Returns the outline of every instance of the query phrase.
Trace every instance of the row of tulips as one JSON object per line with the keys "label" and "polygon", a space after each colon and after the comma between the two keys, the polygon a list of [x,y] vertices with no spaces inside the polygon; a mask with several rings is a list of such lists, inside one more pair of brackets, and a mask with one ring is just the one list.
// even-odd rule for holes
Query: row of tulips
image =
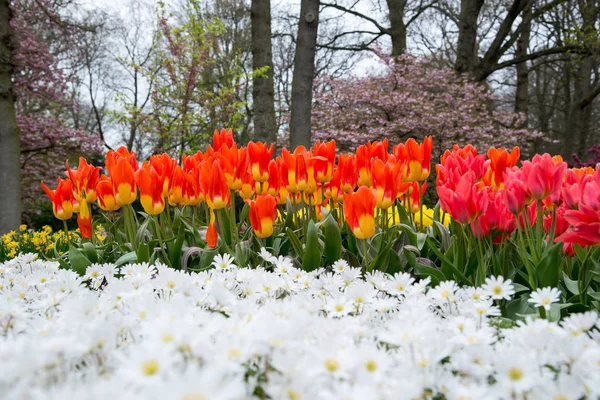
{"label": "row of tulips", "polygon": [[360,146],[355,154],[340,154],[336,163],[336,141],[315,144],[311,150],[299,145],[293,153],[284,148],[281,155],[272,160],[274,145],[250,142],[247,147],[237,148],[231,130],[214,131],[213,144],[207,151],[184,157],[180,165],[167,154],[156,155],[139,165],[135,154],[122,147],[106,154],[105,168],[108,175],[100,175],[101,168],[89,165],[84,158],[80,158],[78,170],[71,169],[66,163],[68,180],[58,179],[58,187],[54,191],[41,184],[52,201],[55,216],[64,221],[76,214],[82,236],[88,239],[93,236],[89,205],[96,200],[103,211],[116,211],[123,208],[125,214],[138,197],[145,214],[156,215],[163,213],[167,204],[178,207],[206,205],[210,213],[206,243],[211,247],[216,247],[218,235],[215,225],[215,212],[229,207],[233,213],[236,194],[249,204],[249,220],[257,237],[266,238],[273,234],[278,205],[285,205],[288,201],[296,210],[299,205],[306,206],[315,218],[322,218],[322,205],[339,210],[358,239],[368,239],[375,233],[375,209],[388,210],[398,203],[408,206],[414,212],[419,210],[424,181],[429,177],[432,142],[430,136],[420,145],[413,138],[393,148],[393,154],[388,154],[388,140]]}
{"label": "row of tulips", "polygon": [[[68,258],[71,264],[84,260],[127,261],[150,261],[159,259],[174,267],[205,268],[217,253],[230,253],[242,266],[258,259],[261,247],[267,247],[277,255],[292,255],[308,271],[342,257],[365,270],[412,271],[415,275],[439,281],[451,279],[466,285],[481,285],[489,275],[509,276],[526,291],[562,283],[563,293],[571,293],[570,302],[588,307],[588,295],[594,303],[600,300],[596,279],[600,274],[600,232],[600,169],[569,169],[560,158],[541,154],[517,167],[521,152],[493,148],[481,155],[470,145],[445,151],[436,167],[436,188],[440,201],[434,210],[423,210],[422,200],[431,168],[432,139],[428,137],[421,143],[411,139],[390,149],[387,140],[361,145],[354,154],[336,154],[336,142],[317,143],[311,148],[282,149],[281,155],[273,158],[274,147],[260,142],[238,147],[230,130],[216,131],[208,150],[184,157],[178,162],[166,154],[154,155],[139,165],[136,155],[123,148],[107,153],[104,169],[90,165],[82,157],[76,171],[67,166],[67,180],[59,179],[55,191],[43,186],[52,200],[55,216],[66,221],[76,212],[82,238],[94,240],[90,205],[96,201],[110,237],[100,245],[83,241],[78,251],[73,245]],[[514,314],[524,310],[510,308],[502,312]],[[445,225],[449,215],[453,219],[449,230]]]}

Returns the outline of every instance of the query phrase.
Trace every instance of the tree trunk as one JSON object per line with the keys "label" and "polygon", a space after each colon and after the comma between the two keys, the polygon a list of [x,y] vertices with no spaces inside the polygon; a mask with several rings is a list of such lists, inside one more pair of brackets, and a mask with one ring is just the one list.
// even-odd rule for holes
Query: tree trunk
{"label": "tree trunk", "polygon": [[[529,102],[528,98],[529,88],[529,68],[527,62],[523,62],[516,65],[517,78],[516,87],[515,112],[524,114],[525,118],[523,127],[528,127],[528,110]],[[517,42],[515,58],[523,57],[527,55],[531,29],[531,19],[530,17],[532,12],[533,0],[529,0],[523,12],[523,19],[528,22],[524,22]]]}
{"label": "tree trunk", "polygon": [[253,79],[253,89],[252,94],[253,98],[254,122],[254,136],[255,140],[271,143],[275,143],[276,139],[277,129],[275,117],[273,67],[271,32],[271,9],[270,0],[252,0],[251,9],[251,24],[252,38],[251,43],[253,63],[253,70],[267,68],[266,72],[260,76],[255,75]]}
{"label": "tree trunk", "polygon": [[398,56],[403,54],[406,50],[406,26],[404,22],[404,16],[405,12],[406,0],[386,0],[389,9],[390,33],[392,41],[392,56]]}
{"label": "tree trunk", "polygon": [[455,64],[455,70],[460,73],[466,73],[473,74],[478,61],[477,50],[477,22],[484,0],[461,0],[461,9],[459,19],[459,33],[457,47],[457,54]]}
{"label": "tree trunk", "polygon": [[315,69],[314,63],[315,59],[317,35],[318,29],[320,0],[302,0],[296,47],[292,85],[291,108],[290,131],[290,144],[293,149],[299,145],[303,145],[307,147],[311,146],[311,119],[312,97],[313,81]]}
{"label": "tree trunk", "polygon": [[11,76],[13,71],[12,60],[12,54],[14,39],[10,23],[12,15],[9,5],[9,0],[0,0],[0,147],[1,151],[0,162],[0,234],[18,229],[21,222],[21,191],[20,168],[20,137],[16,117]]}

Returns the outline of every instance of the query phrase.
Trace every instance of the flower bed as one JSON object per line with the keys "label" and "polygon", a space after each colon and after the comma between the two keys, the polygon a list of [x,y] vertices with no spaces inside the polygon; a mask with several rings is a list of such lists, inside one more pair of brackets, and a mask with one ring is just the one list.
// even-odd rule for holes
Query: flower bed
{"label": "flower bed", "polygon": [[[501,279],[489,278],[482,287],[459,288],[452,280],[431,288],[428,279],[417,282],[408,274],[388,275],[375,270],[361,277],[361,271],[341,261],[333,264],[330,273],[322,269],[308,272],[295,268],[291,258],[276,258],[261,249],[262,264],[255,269],[237,267],[228,255],[215,257],[212,270],[189,274],[159,264],[127,264],[119,268],[112,264],[92,264],[83,276],[60,268],[58,263],[35,260],[33,255],[23,255],[0,265],[0,392],[3,398],[67,398],[290,399],[418,399],[499,398],[562,399],[595,398],[600,395],[600,337],[596,312],[574,314],[558,323],[529,318],[517,323],[498,317],[500,299],[510,299],[519,287]],[[551,314],[560,305],[547,305]]]}

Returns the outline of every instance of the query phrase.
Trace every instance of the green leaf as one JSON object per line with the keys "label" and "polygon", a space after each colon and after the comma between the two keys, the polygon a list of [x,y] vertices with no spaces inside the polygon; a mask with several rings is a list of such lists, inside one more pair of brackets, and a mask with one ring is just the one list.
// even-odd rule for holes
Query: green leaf
{"label": "green leaf", "polygon": [[321,250],[319,244],[318,238],[317,229],[313,221],[311,220],[308,225],[307,232],[305,240],[305,249],[304,256],[302,262],[302,266],[305,271],[312,271],[320,267],[321,254]]}
{"label": "green leaf", "polygon": [[333,215],[329,214],[325,221],[324,226],[325,241],[324,251],[326,259],[327,265],[330,265],[337,261],[341,258],[342,248],[342,243],[341,232],[338,224],[333,217]]}
{"label": "green leaf", "polygon": [[579,295],[579,293],[578,282],[570,279],[564,271],[563,273],[563,281],[566,287],[569,291],[575,295]]}
{"label": "green leaf", "polygon": [[524,293],[519,297],[509,301],[506,307],[507,317],[514,320],[517,319],[520,315],[537,313],[533,306],[528,301],[529,297],[529,293]]}
{"label": "green leaf", "polygon": [[80,275],[84,275],[87,268],[92,263],[75,247],[70,244],[69,251],[69,256],[68,254],[70,265],[72,270],[76,272]]}
{"label": "green leaf", "polygon": [[515,292],[515,294],[527,291],[531,290],[529,288],[521,284],[514,282],[513,281],[513,285]]}
{"label": "green leaf", "polygon": [[420,249],[419,245],[419,241],[418,236],[415,230],[409,225],[403,223],[399,225],[399,229],[408,237],[409,241],[410,244]]}
{"label": "green leaf", "polygon": [[390,251],[389,253],[389,257],[387,266],[383,272],[385,272],[391,275],[394,275],[395,273],[403,271],[402,263],[400,257],[396,251]]}
{"label": "green leaf", "polygon": [[141,242],[138,246],[136,254],[137,254],[137,262],[149,262],[150,260],[150,245],[149,243]]}
{"label": "green leaf", "polygon": [[388,258],[389,253],[391,248],[391,244],[381,247],[380,249],[374,260],[370,263],[369,267],[369,271],[376,270],[384,270],[386,266]]}
{"label": "green leaf", "polygon": [[126,264],[138,262],[138,260],[136,252],[132,251],[130,252],[125,254],[118,259],[115,263],[116,266],[120,266]]}
{"label": "green leaf", "polygon": [[219,226],[219,232],[223,238],[223,239],[227,245],[231,245],[232,241],[231,230],[231,223],[229,215],[228,210],[224,208],[217,211],[219,214],[218,222],[223,226]]}
{"label": "green leaf", "polygon": [[85,242],[82,244],[82,248],[85,254],[85,257],[92,263],[97,263],[99,258],[98,255],[97,251],[93,244],[89,242]]}
{"label": "green leaf", "polygon": [[182,249],[185,238],[185,227],[182,221],[180,213],[177,213],[173,222],[174,231],[176,232],[175,241],[170,247],[169,252],[169,256],[171,261],[171,265],[175,268],[181,268],[181,263]]}
{"label": "green leaf", "polygon": [[537,279],[538,287],[557,287],[559,282],[561,266],[562,244],[559,243],[550,249],[546,255],[539,261],[535,268],[535,271]]}
{"label": "green leaf", "polygon": [[304,253],[301,242],[300,241],[297,236],[292,229],[288,227],[287,229],[286,227],[286,232],[289,240],[298,258],[301,259],[304,257]]}
{"label": "green leaf", "polygon": [[414,268],[416,276],[425,277],[430,276],[432,280],[432,285],[434,286],[438,285],[441,281],[445,281],[446,279],[445,275],[439,270],[435,268],[418,263],[416,263]]}

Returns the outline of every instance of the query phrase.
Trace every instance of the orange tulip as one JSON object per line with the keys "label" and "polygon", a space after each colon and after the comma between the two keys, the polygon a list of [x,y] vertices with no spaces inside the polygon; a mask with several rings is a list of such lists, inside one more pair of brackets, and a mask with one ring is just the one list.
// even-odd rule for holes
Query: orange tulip
{"label": "orange tulip", "polygon": [[162,194],[165,198],[169,196],[169,190],[171,181],[175,168],[176,164],[176,160],[172,159],[168,154],[164,153],[159,155],[154,155],[150,157],[150,164],[156,172],[160,178],[163,183]]}
{"label": "orange tulip", "polygon": [[136,152],[129,152],[125,146],[121,146],[115,151],[109,150],[106,155],[105,162],[106,168],[111,176],[115,167],[119,159],[125,159],[129,164],[134,172],[139,168],[138,163],[136,159]]}
{"label": "orange tulip", "polygon": [[313,162],[316,180],[321,183],[329,182],[332,179],[334,166],[336,155],[336,144],[334,140],[332,140],[326,143],[317,142],[314,146],[312,160]]}
{"label": "orange tulip", "polygon": [[82,237],[87,239],[91,239],[92,235],[91,213],[90,212],[89,207],[84,197],[80,202],[79,213],[77,219],[79,229]]}
{"label": "orange tulip", "polygon": [[215,151],[220,151],[223,145],[229,148],[236,144],[234,142],[232,129],[225,130],[227,129],[222,128],[220,132],[215,129],[213,136],[213,146]]}
{"label": "orange tulip", "polygon": [[79,201],[84,200],[88,202],[92,202],[96,200],[96,193],[95,189],[99,176],[100,167],[95,167],[87,163],[84,157],[79,157],[79,166],[77,170],[70,169],[68,162],[66,160],[67,175],[70,179],[73,185],[73,193],[75,198]]}
{"label": "orange tulip", "polygon": [[330,199],[335,203],[339,203],[343,202],[344,197],[344,193],[341,188],[340,177],[340,172],[339,168],[335,168],[333,175],[332,180],[325,185],[325,196]]}
{"label": "orange tulip", "polygon": [[257,196],[256,200],[249,200],[247,201],[250,206],[249,217],[253,230],[258,238],[265,238],[271,236],[273,233],[273,224],[277,214],[277,202],[274,197],[268,194],[262,194]]}
{"label": "orange tulip", "polygon": [[253,178],[251,174],[246,174],[243,179],[242,185],[238,192],[243,200],[247,200],[249,199],[254,195],[255,191],[256,183]]}
{"label": "orange tulip", "polygon": [[136,200],[137,194],[137,187],[135,181],[135,171],[130,162],[127,158],[119,158],[111,168],[109,171],[116,195],[116,201],[119,206],[124,206],[132,203]]}
{"label": "orange tulip", "polygon": [[408,139],[405,144],[400,144],[394,147],[394,154],[398,161],[406,161],[407,169],[403,180],[407,182],[423,181],[427,179],[430,173],[430,167],[432,147],[432,136],[428,136],[424,138],[423,143],[419,145],[414,138]]}
{"label": "orange tulip", "polygon": [[43,189],[50,199],[53,207],[53,212],[56,218],[62,220],[67,220],[71,218],[73,213],[73,195],[72,184],[70,180],[63,180],[58,177],[58,187],[54,190],[49,189],[42,181],[41,184]]}
{"label": "orange tulip", "polygon": [[145,161],[135,174],[135,179],[140,191],[140,202],[146,213],[150,215],[155,215],[159,214],[164,210],[165,204],[163,193],[164,179],[148,161]]}
{"label": "orange tulip", "polygon": [[221,164],[230,190],[238,190],[242,184],[242,176],[248,173],[247,171],[248,167],[247,149],[245,148],[238,149],[235,143],[231,147],[223,146],[221,149],[220,153],[215,153],[215,158],[217,158]]}
{"label": "orange tulip", "polygon": [[116,196],[113,183],[111,179],[105,175],[102,175],[97,184],[96,189],[98,204],[100,208],[106,211],[114,211],[119,209],[120,207],[116,200]]}
{"label": "orange tulip", "polygon": [[212,157],[205,160],[200,169],[200,185],[204,193],[206,202],[209,207],[214,210],[218,210],[224,208],[229,204],[230,198],[230,191],[222,168],[220,162]]}
{"label": "orange tulip", "polygon": [[215,225],[215,217],[214,210],[210,209],[210,221],[207,229],[206,236],[206,240],[208,247],[213,248],[215,248],[217,243],[218,238],[218,234]]}
{"label": "orange tulip", "polygon": [[373,159],[371,169],[373,185],[373,191],[376,197],[377,203],[377,207],[381,209],[386,209],[392,206],[397,197],[396,189],[398,186],[395,179],[400,165],[395,163],[389,162],[385,163],[379,159]]}
{"label": "orange tulip", "polygon": [[357,174],[356,159],[354,155],[344,154],[340,154],[338,158],[338,165],[336,169],[339,171],[340,183],[340,187],[345,193],[349,193],[353,192],[356,186],[357,182]]}
{"label": "orange tulip", "polygon": [[186,174],[180,166],[176,165],[173,172],[172,178],[169,184],[169,188],[168,201],[171,206],[182,205],[187,204],[184,195],[184,187],[186,180]]}
{"label": "orange tulip", "polygon": [[483,179],[486,185],[495,187],[496,188],[503,186],[504,180],[504,172],[509,168],[511,168],[516,165],[520,155],[520,151],[519,147],[514,147],[510,154],[504,149],[498,149],[491,147],[488,151],[487,155],[490,160],[490,164],[488,169],[484,175]]}
{"label": "orange tulip", "polygon": [[255,181],[262,183],[268,181],[268,166],[274,150],[274,144],[269,147],[263,142],[250,142],[247,146],[250,165],[250,170]]}
{"label": "orange tulip", "polygon": [[377,202],[374,194],[367,186],[360,186],[355,193],[345,195],[343,207],[346,221],[355,236],[359,239],[366,239],[372,237],[375,232],[375,223],[374,212]]}
{"label": "orange tulip", "polygon": [[200,187],[199,176],[199,169],[196,170],[184,175],[185,179],[183,190],[183,195],[185,204],[196,206],[202,203],[205,199]]}

